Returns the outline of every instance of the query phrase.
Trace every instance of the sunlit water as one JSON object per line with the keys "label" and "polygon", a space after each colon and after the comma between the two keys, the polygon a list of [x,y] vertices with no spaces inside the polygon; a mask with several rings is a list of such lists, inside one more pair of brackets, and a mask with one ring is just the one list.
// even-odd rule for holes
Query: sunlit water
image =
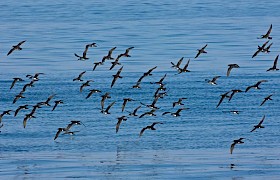
{"label": "sunlit water", "polygon": [[[2,122],[0,148],[1,178],[7,179],[62,178],[101,179],[260,179],[278,179],[280,175],[279,100],[279,72],[266,72],[279,52],[280,46],[279,3],[237,1],[229,3],[218,0],[214,2],[200,1],[185,2],[181,1],[164,2],[160,1],[127,1],[120,2],[104,1],[100,2],[82,1],[42,1],[38,4],[31,1],[20,1],[0,2],[1,31],[0,44],[1,59],[0,64],[0,112],[11,109],[15,111],[18,106],[26,104],[32,105],[45,100],[52,94],[57,94],[51,101],[52,107],[55,100],[63,100],[65,104],[59,104],[54,111],[47,105],[36,111],[35,118],[28,121],[26,128],[23,128],[23,117],[32,110],[21,110],[16,118],[13,114],[3,115]],[[151,104],[158,85],[149,83],[158,81],[164,74],[168,74],[164,81],[167,89],[167,95],[155,104],[160,108],[153,117],[129,117],[127,121],[123,121],[117,134],[115,128],[117,118],[131,111],[142,103]],[[111,48],[116,46],[113,57],[124,52],[126,48],[134,46],[130,53],[131,57],[123,57],[119,60],[123,66],[122,79],[118,79],[111,89],[110,87],[113,76],[121,66],[117,65],[113,70],[109,70],[111,65],[109,61],[92,71],[93,63],[101,60]],[[267,54],[261,53],[253,59],[251,57],[258,45],[262,45],[266,40],[256,38],[265,33],[271,23],[273,24],[271,53]],[[251,89],[248,93],[237,93],[229,103],[227,99],[216,109],[221,94],[234,89],[245,90],[247,86],[255,84],[258,80],[269,80],[260,85],[260,90]],[[36,83],[24,93],[25,98],[12,103],[14,98],[30,80],[24,76],[39,72],[44,73]],[[85,126],[74,126],[72,130],[77,132],[73,136],[61,134],[55,141],[53,139],[59,127],[66,127],[71,120],[81,120]],[[180,117],[174,117],[169,114],[162,116],[165,111],[175,112],[179,107],[172,108],[172,103],[182,97],[188,98],[183,101],[187,110],[182,111]],[[176,62],[184,56],[183,65],[190,59],[189,72],[177,75],[177,71],[171,67],[170,61]],[[105,106],[116,100],[108,115],[101,114],[100,98],[105,92],[109,92],[112,98],[105,101]],[[73,53],[82,54],[85,44],[96,42],[98,47],[88,49],[89,61],[78,61]],[[85,87],[83,92],[78,91],[82,82],[72,82],[82,71],[86,71],[83,80],[94,80],[89,87]],[[131,88],[143,73],[156,65],[153,75],[143,79],[140,90]],[[6,54],[11,47],[23,40],[27,41],[22,45],[23,51],[15,51],[7,57]],[[142,128],[157,121],[164,123],[155,126],[156,131],[146,130],[140,139],[139,134]],[[241,137],[245,137],[244,144],[237,144],[232,155],[228,151],[233,140]],[[227,64],[237,63],[241,68],[233,69],[230,76],[226,78]],[[265,128],[250,132],[263,116],[266,116],[263,124]],[[204,79],[210,79],[217,75],[221,76],[215,86],[206,83]],[[136,101],[128,102],[124,112],[120,112],[123,98],[131,98]],[[9,90],[14,77],[21,77],[26,81],[16,83],[14,89]],[[101,89],[101,93],[93,94],[89,99],[85,99],[90,89]],[[206,45],[206,53],[194,59],[198,49]],[[263,98],[273,93],[272,100],[260,106]],[[137,111],[139,115],[151,109],[143,106]],[[229,110],[240,110],[240,115],[229,114]]]}

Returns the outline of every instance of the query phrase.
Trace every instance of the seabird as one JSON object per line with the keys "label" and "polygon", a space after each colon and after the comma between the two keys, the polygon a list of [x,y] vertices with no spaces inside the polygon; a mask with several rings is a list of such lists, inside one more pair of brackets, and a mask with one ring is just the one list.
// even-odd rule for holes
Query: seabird
{"label": "seabird", "polygon": [[84,71],[78,75],[78,77],[73,79],[73,81],[84,81],[80,78],[82,78],[82,76],[87,72],[85,71]]}
{"label": "seabird", "polygon": [[121,56],[128,57],[132,57],[127,53],[131,52],[129,51],[135,47],[130,47],[126,49],[125,53],[121,54]]}
{"label": "seabird", "polygon": [[105,112],[103,108],[101,111],[103,114],[110,114],[109,109],[110,111],[110,108],[114,105],[116,101],[113,101],[105,110]]}
{"label": "seabird", "polygon": [[54,95],[50,95],[47,99],[47,100],[43,102],[39,102],[38,105],[52,106],[48,103],[52,100],[51,99],[57,94],[52,94]]}
{"label": "seabird", "polygon": [[206,48],[208,44],[205,45],[205,46],[200,49],[197,49],[198,53],[197,54],[195,57],[196,58],[202,53],[208,53],[205,51],[205,47]]}
{"label": "seabird", "polygon": [[214,76],[212,80],[206,79],[205,80],[206,82],[212,85],[217,85],[216,80],[222,76],[215,76],[215,78]]}
{"label": "seabird", "polygon": [[167,74],[166,74],[157,82],[153,82],[155,83],[149,82],[152,84],[159,84],[160,86],[164,85],[163,82],[166,77]]}
{"label": "seabird", "polygon": [[24,91],[22,91],[17,95],[16,95],[13,101],[13,104],[17,102],[18,99],[25,98],[23,95]]}
{"label": "seabird", "polygon": [[141,108],[141,105],[139,106],[132,111],[134,112],[130,112],[126,111],[129,113],[129,116],[139,116],[136,114],[139,109]]}
{"label": "seabird", "polygon": [[91,89],[89,93],[86,98],[87,100],[90,96],[91,97],[92,94],[96,93],[100,93],[101,91],[97,89]]}
{"label": "seabird", "polygon": [[182,73],[183,72],[191,72],[187,69],[190,61],[190,59],[189,59],[186,65],[182,68],[179,67],[178,70],[178,74]]}
{"label": "seabird", "polygon": [[260,122],[256,125],[254,127],[250,132],[252,132],[259,128],[264,128],[264,126],[262,126],[262,124],[265,118],[265,115],[264,115]]}
{"label": "seabird", "polygon": [[12,110],[5,110],[7,111],[3,111],[1,115],[0,113],[0,124],[2,121],[2,119],[4,115],[10,115],[10,112],[12,112]]}
{"label": "seabird", "polygon": [[27,78],[31,79],[35,81],[38,81],[39,79],[39,75],[43,75],[45,73],[36,73],[33,75],[27,74],[26,77],[29,77]]}
{"label": "seabird", "polygon": [[118,55],[114,62],[111,62],[112,64],[110,68],[108,69],[111,70],[117,65],[121,65],[121,63],[119,63],[119,60],[121,56],[122,58],[122,54]]}
{"label": "seabird", "polygon": [[151,74],[153,70],[154,70],[158,67],[156,66],[150,69],[142,75],[145,76],[151,76],[153,74]]}
{"label": "seabird", "polygon": [[123,112],[125,107],[127,103],[127,102],[134,101],[133,99],[129,98],[124,98],[123,101],[122,108],[122,112]]}
{"label": "seabird", "polygon": [[83,88],[87,86],[90,86],[89,82],[90,83],[91,82],[95,82],[92,80],[88,80],[80,86],[80,92],[82,92]]}
{"label": "seabird", "polygon": [[155,105],[159,98],[159,96],[156,96],[153,101],[152,104],[148,105],[145,104],[141,102],[140,103],[145,106],[152,109],[159,109],[159,108],[155,106]]}
{"label": "seabird", "polygon": [[220,104],[221,104],[224,99],[224,98],[228,96],[228,92],[229,93],[232,91],[229,91],[225,93],[221,95],[220,94],[221,98],[217,106],[215,107],[218,108]]}
{"label": "seabird", "polygon": [[112,52],[118,47],[112,47],[114,48],[110,49],[107,55],[103,57],[102,62],[103,64],[105,61],[106,60],[112,60],[115,58],[112,58]]}
{"label": "seabird", "polygon": [[126,121],[127,119],[127,117],[126,116],[122,116],[117,118],[118,120],[118,121],[116,125],[116,133],[118,133],[120,126],[122,121]]}
{"label": "seabird", "polygon": [[15,111],[14,117],[16,117],[19,111],[23,109],[28,109],[28,106],[30,105],[21,105],[23,106],[19,106]]}
{"label": "seabird", "polygon": [[111,97],[107,91],[105,94],[100,97],[102,97],[101,102],[101,108],[103,111],[104,107],[104,103],[106,99],[111,98]]}
{"label": "seabird", "polygon": [[274,43],[270,43],[267,47],[262,50],[262,52],[266,53],[270,53],[271,52],[270,49],[273,44]]}
{"label": "seabird", "polygon": [[265,42],[262,46],[258,46],[258,47],[257,51],[253,54],[252,58],[253,58],[259,54],[257,53],[263,52],[265,48],[265,47],[269,41],[269,40]]}
{"label": "seabird", "polygon": [[34,87],[34,85],[33,85],[35,81],[36,80],[32,80],[31,82],[24,85],[21,92],[25,92],[28,86],[29,87]]}
{"label": "seabird", "polygon": [[235,68],[239,68],[239,65],[235,64],[229,64],[228,67],[229,65],[227,72],[227,76],[229,76],[232,69]]}
{"label": "seabird", "polygon": [[188,99],[186,98],[179,98],[178,101],[174,102],[173,103],[173,108],[177,105],[185,105],[181,102],[185,99]]}
{"label": "seabird", "polygon": [[261,106],[268,100],[272,100],[271,96],[274,94],[272,94],[270,95],[266,97],[265,97],[263,101],[260,105]]}
{"label": "seabird", "polygon": [[141,137],[143,135],[144,131],[148,129],[153,130],[157,130],[153,127],[157,124],[164,124],[161,122],[155,122],[153,123],[152,124],[152,125],[147,126],[143,128],[140,132],[139,137]]}
{"label": "seabird", "polygon": [[182,58],[178,60],[177,64],[175,64],[172,62],[171,61],[172,66],[170,67],[177,69],[178,70],[184,58],[183,56]]}
{"label": "seabird", "polygon": [[23,124],[24,128],[25,128],[27,124],[27,120],[30,120],[32,118],[36,118],[35,115],[34,117],[32,113],[28,114],[26,114],[24,120],[23,119]]}
{"label": "seabird", "polygon": [[65,129],[67,131],[69,131],[72,126],[77,125],[81,125],[81,124],[85,126],[81,121],[79,121],[73,120],[72,122],[71,120],[71,124],[70,122]]}
{"label": "seabird", "polygon": [[266,80],[261,80],[259,81],[255,84],[251,86],[248,86],[245,91],[246,92],[248,92],[251,88],[260,89],[262,89],[258,86],[263,82],[269,82]]}
{"label": "seabird", "polygon": [[238,89],[234,89],[233,91],[232,89],[232,92],[229,97],[229,101],[230,101],[235,93],[243,92],[243,91]]}
{"label": "seabird", "polygon": [[111,88],[112,88],[118,78],[122,78],[122,76],[120,76],[120,74],[123,68],[123,66],[122,66],[115,75],[112,76],[114,77],[111,84]]}
{"label": "seabird", "polygon": [[56,140],[61,132],[65,132],[66,130],[66,128],[58,128],[58,130],[54,138],[54,140]]}
{"label": "seabird", "polygon": [[97,47],[96,43],[90,43],[92,44],[87,44],[85,47],[85,49],[83,53],[83,56],[80,56],[75,53],[74,54],[77,58],[78,56],[78,60],[87,60],[90,58],[86,57],[87,53],[89,47]]}
{"label": "seabird", "polygon": [[276,58],[275,58],[273,66],[266,71],[276,71],[280,70],[277,68],[277,64],[279,55],[278,54]]}
{"label": "seabird", "polygon": [[22,48],[20,46],[27,40],[23,40],[25,41],[22,41],[16,45],[12,46],[12,47],[7,54],[7,56],[11,54],[14,50],[22,50]]}
{"label": "seabird", "polygon": [[96,69],[97,66],[104,64],[101,62],[95,62],[94,65],[92,72],[93,71]]}
{"label": "seabird", "polygon": [[143,114],[138,117],[141,118],[147,115],[150,116],[155,116],[157,115],[153,113],[157,110],[156,109],[152,109],[151,111],[143,113]]}
{"label": "seabird", "polygon": [[57,100],[53,102],[55,102],[55,104],[52,110],[53,112],[55,110],[58,104],[62,104],[65,103],[61,100]]}
{"label": "seabird", "polygon": [[246,138],[240,138],[238,139],[233,141],[233,143],[231,145],[230,149],[230,153],[231,155],[236,144],[242,144],[245,142],[241,141]]}
{"label": "seabird", "polygon": [[272,39],[272,37],[270,35],[272,28],[272,24],[271,24],[266,34],[260,36],[262,37],[258,38],[259,39],[264,39],[262,38],[267,39]]}
{"label": "seabird", "polygon": [[14,87],[15,83],[21,81],[25,81],[21,78],[12,78],[14,79],[11,85],[10,89],[12,89]]}
{"label": "seabird", "polygon": [[175,112],[173,113],[169,112],[165,112],[161,115],[163,115],[171,113],[172,116],[176,117],[181,116],[180,113],[182,110],[190,109],[188,108],[181,108],[179,109]]}

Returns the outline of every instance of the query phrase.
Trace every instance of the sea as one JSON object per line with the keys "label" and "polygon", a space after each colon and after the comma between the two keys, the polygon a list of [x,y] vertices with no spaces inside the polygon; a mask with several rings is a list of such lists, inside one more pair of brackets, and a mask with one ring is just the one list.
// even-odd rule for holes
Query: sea
{"label": "sea", "polygon": [[[100,1],[52,0],[33,1],[3,0],[0,4],[0,111],[1,115],[0,142],[0,179],[167,179],[198,179],[245,180],[280,179],[280,93],[280,71],[266,71],[271,67],[280,51],[280,2],[276,1],[239,0],[231,1],[215,0],[211,1],[203,0],[160,0],[149,1],[145,0]],[[123,56],[119,58],[119,63],[110,71],[113,60],[107,60],[93,71],[94,63],[99,63],[113,46],[112,58],[116,59],[118,55],[124,54],[127,48],[133,47],[128,53],[130,57]],[[39,72],[38,79],[21,94],[25,97],[13,102],[24,86],[32,81],[27,75],[33,76]],[[39,102],[45,102],[51,96],[49,106],[43,104],[35,112],[32,118],[26,120],[26,128],[23,124],[25,118]],[[182,58],[181,69],[190,61],[187,68],[190,72],[178,73],[171,63],[176,64]],[[235,93],[230,102],[227,96],[217,108],[222,95],[237,88],[243,92]],[[270,53],[260,52],[255,58],[251,57],[267,40],[267,46],[271,44]],[[86,45],[96,42],[96,47],[88,47],[87,60],[80,60],[74,54],[82,56]],[[107,92],[111,97],[104,101],[104,111],[112,103],[109,114],[102,113],[101,98]],[[59,128],[66,128],[72,121],[81,121],[72,126],[66,133],[62,131],[54,141]],[[151,74],[141,79],[140,88],[133,88],[142,75],[155,66]],[[260,39],[261,35],[265,35],[272,23],[271,39]],[[26,41],[20,46],[22,50],[15,50],[7,56],[10,49],[22,41]],[[159,87],[160,78],[165,86],[158,92],[162,95],[155,99],[155,93]],[[230,154],[230,146],[240,138],[244,138],[242,144],[234,144],[234,151]],[[118,133],[116,129],[118,118],[126,115],[127,119],[121,122]],[[233,68],[227,77],[228,64],[237,64],[240,68]],[[247,87],[252,86],[263,79],[258,89],[251,88],[246,92]],[[220,76],[214,86],[207,82],[216,76]],[[157,107],[154,111],[154,116],[144,115],[151,111],[152,103]],[[16,108],[27,104],[29,109],[21,109],[15,117]],[[129,98],[134,101],[128,101],[122,112],[123,98]],[[206,45],[205,52],[196,57],[198,50]],[[140,106],[135,117],[128,114]],[[182,105],[173,105],[179,98],[183,98]],[[101,90],[86,98],[92,89]],[[268,100],[261,106],[262,101],[270,94],[272,100]],[[112,82],[118,71],[120,76],[111,87]],[[11,89],[14,78],[20,78],[24,81],[17,81]],[[55,101],[64,101],[53,110]],[[85,71],[80,81],[72,81]],[[263,119],[262,128],[253,129]],[[183,108],[177,117],[173,116],[179,108]],[[156,130],[149,129],[154,122],[159,123],[153,126]],[[88,86],[80,87],[89,80]]]}

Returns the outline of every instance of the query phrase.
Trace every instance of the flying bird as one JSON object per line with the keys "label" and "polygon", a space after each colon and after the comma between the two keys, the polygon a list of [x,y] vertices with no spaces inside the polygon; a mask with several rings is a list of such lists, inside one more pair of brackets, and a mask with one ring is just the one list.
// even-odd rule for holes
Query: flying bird
{"label": "flying bird", "polygon": [[134,112],[130,112],[126,111],[129,113],[129,116],[139,116],[136,114],[139,109],[141,108],[141,105],[139,106],[132,111]]}
{"label": "flying bird", "polygon": [[87,56],[87,52],[89,47],[97,47],[96,43],[90,43],[92,44],[87,44],[85,47],[85,49],[82,56],[80,56],[75,53],[74,54],[77,58],[78,56],[78,60],[88,60],[89,58]]}
{"label": "flying bird", "polygon": [[62,104],[65,103],[61,100],[57,100],[53,102],[55,102],[55,104],[52,110],[53,111],[54,111],[58,105],[58,104]]}
{"label": "flying bird", "polygon": [[178,74],[185,72],[191,72],[186,68],[188,68],[190,60],[191,59],[189,59],[185,66],[182,68],[179,67],[178,70]]}
{"label": "flying bird", "polygon": [[270,95],[266,97],[265,97],[263,101],[260,105],[261,106],[268,100],[272,100],[271,96],[274,94],[272,94]]}
{"label": "flying bird", "polygon": [[94,66],[92,71],[94,71],[95,70],[97,66],[103,65],[103,63],[101,62],[94,62]]}
{"label": "flying bird", "polygon": [[184,58],[183,56],[182,58],[180,58],[176,64],[172,62],[171,61],[172,66],[171,67],[176,69],[180,69],[179,68]]}
{"label": "flying bird", "polygon": [[114,77],[111,84],[111,88],[112,88],[118,78],[122,78],[122,76],[120,76],[120,74],[123,68],[123,66],[122,66],[115,75],[112,76]]}
{"label": "flying bird", "polygon": [[208,44],[205,45],[205,46],[200,49],[197,49],[198,53],[197,54],[195,57],[196,58],[202,53],[208,53],[205,51],[205,47],[206,48]]}
{"label": "flying bird", "polygon": [[130,50],[134,48],[135,47],[130,47],[126,49],[125,53],[121,54],[121,56],[127,57],[131,57],[129,54]]}
{"label": "flying bird", "polygon": [[133,99],[129,98],[124,98],[123,101],[122,108],[122,112],[123,112],[125,107],[127,103],[127,102],[134,101]]}
{"label": "flying bird", "polygon": [[58,128],[58,130],[54,138],[54,140],[56,140],[61,132],[65,132],[66,130],[66,128]]}
{"label": "flying bird", "polygon": [[80,92],[82,92],[83,88],[87,86],[90,86],[89,82],[90,83],[91,82],[95,82],[92,80],[88,80],[80,86]]}
{"label": "flying bird", "polygon": [[248,86],[245,91],[246,92],[248,92],[251,88],[260,89],[262,89],[258,86],[263,82],[269,82],[266,80],[261,80],[259,81],[255,84],[251,86]]}
{"label": "flying bird", "polygon": [[28,106],[30,105],[21,105],[23,106],[19,106],[15,111],[14,117],[16,117],[20,110],[24,109],[28,109]]}
{"label": "flying bird", "polygon": [[264,126],[262,126],[262,124],[265,118],[265,115],[264,115],[260,122],[256,125],[254,127],[250,132],[252,132],[259,128],[264,128]]}
{"label": "flying bird", "polygon": [[7,54],[8,57],[14,50],[22,50],[22,48],[20,46],[25,42],[27,41],[25,40],[20,42],[16,45],[12,46],[12,47]]}
{"label": "flying bird", "polygon": [[178,101],[174,102],[173,103],[173,108],[177,105],[185,105],[181,102],[185,99],[188,99],[186,98],[179,98]]}
{"label": "flying bird", "polygon": [[143,114],[138,117],[141,118],[147,115],[150,116],[155,116],[157,115],[153,113],[157,110],[156,109],[152,109],[151,111],[143,113]]}
{"label": "flying bird", "polygon": [[0,124],[2,121],[2,119],[4,115],[10,115],[10,112],[12,112],[12,110],[5,110],[7,111],[3,111],[0,115]]}
{"label": "flying bird", "polygon": [[150,69],[142,75],[145,76],[151,76],[153,74],[151,74],[153,70],[154,70],[158,67],[156,66]]}
{"label": "flying bird", "polygon": [[163,82],[166,77],[167,74],[166,74],[157,82],[153,82],[155,83],[149,82],[152,84],[157,84],[161,86],[164,85]]}
{"label": "flying bird", "polygon": [[23,95],[24,91],[22,91],[17,95],[16,95],[13,101],[13,104],[17,102],[19,99],[24,98],[25,98]]}
{"label": "flying bird", "polygon": [[241,141],[246,138],[240,138],[238,139],[233,141],[233,142],[230,147],[230,153],[231,155],[236,144],[242,144],[245,142]]}
{"label": "flying bird", "polygon": [[180,113],[182,110],[190,109],[188,108],[181,108],[179,109],[175,112],[174,113],[168,112],[165,112],[161,115],[169,114],[170,113],[172,116],[176,117],[181,116]]}
{"label": "flying bird", "polygon": [[121,63],[119,63],[119,59],[123,56],[122,55],[123,54],[118,55],[114,62],[111,62],[112,64],[110,68],[108,69],[111,70],[117,65],[121,65]]}
{"label": "flying bird", "polygon": [[276,71],[280,70],[277,68],[277,64],[279,55],[278,54],[276,58],[275,58],[273,66],[266,71]]}
{"label": "flying bird", "polygon": [[127,117],[126,116],[122,116],[117,118],[118,120],[118,121],[116,125],[116,133],[118,133],[120,126],[122,121],[126,121],[127,119]]}
{"label": "flying bird", "polygon": [[11,90],[14,86],[16,84],[14,83],[21,81],[25,81],[21,78],[12,78],[14,79],[10,87]]}
{"label": "flying bird", "polygon": [[272,37],[270,35],[272,28],[272,24],[271,24],[266,34],[260,36],[262,37],[258,38],[259,39],[264,39],[262,38],[267,39],[272,39]]}
{"label": "flying bird", "polygon": [[217,85],[216,80],[222,76],[216,76],[214,77],[210,80],[209,79],[205,79],[206,82],[212,85]]}
{"label": "flying bird", "polygon": [[111,98],[110,94],[107,92],[105,94],[101,96],[102,100],[101,98],[101,108],[103,111],[104,107],[104,104],[105,100]]}
{"label": "flying bird", "polygon": [[227,72],[227,76],[229,76],[232,69],[235,68],[239,68],[239,65],[235,64],[229,64],[228,67],[229,65]]}
{"label": "flying bird", "polygon": [[270,49],[273,44],[274,43],[270,43],[267,47],[262,50],[262,52],[266,53],[270,53],[271,52]]}
{"label": "flying bird", "polygon": [[100,93],[101,91],[102,90],[95,89],[91,89],[89,93],[86,98],[87,100],[90,96],[91,97],[92,94],[96,93]]}
{"label": "flying bird", "polygon": [[110,49],[107,55],[103,57],[102,62],[103,64],[105,61],[106,60],[112,60],[115,58],[112,58],[112,52],[118,47],[114,47]]}
{"label": "flying bird", "polygon": [[80,73],[77,78],[74,78],[73,81],[84,81],[80,78],[82,78],[82,76],[87,72],[85,71],[84,71]]}
{"label": "flying bird", "polygon": [[264,52],[265,46],[268,44],[269,40],[265,42],[262,46],[258,46],[258,48],[256,52],[252,55],[252,59],[253,58],[259,54],[260,52]]}
{"label": "flying bird", "polygon": [[45,73],[36,73],[33,75],[28,74],[25,76],[34,81],[38,81],[39,79],[39,75],[43,75]]}
{"label": "flying bird", "polygon": [[31,118],[35,118],[37,117],[33,116],[33,113],[29,113],[31,114],[26,114],[24,119],[23,122],[23,127],[25,128],[27,124],[27,121],[31,119]]}
{"label": "flying bird", "polygon": [[232,92],[229,97],[229,101],[232,99],[234,94],[236,93],[243,92],[243,91],[238,89],[234,89],[233,91],[232,89]]}
{"label": "flying bird", "polygon": [[157,130],[153,127],[157,124],[164,124],[161,122],[155,122],[153,123],[151,124],[153,125],[149,125],[143,128],[140,132],[139,137],[141,137],[143,135],[144,131],[148,129],[153,130]]}
{"label": "flying bird", "polygon": [[110,111],[110,108],[114,105],[116,101],[113,101],[105,110],[103,109],[102,108],[101,113],[106,114],[110,114],[109,109]]}
{"label": "flying bird", "polygon": [[218,108],[224,99],[225,98],[229,95],[227,94],[231,92],[232,91],[229,91],[225,93],[221,95],[220,94],[221,98],[217,106],[215,107]]}

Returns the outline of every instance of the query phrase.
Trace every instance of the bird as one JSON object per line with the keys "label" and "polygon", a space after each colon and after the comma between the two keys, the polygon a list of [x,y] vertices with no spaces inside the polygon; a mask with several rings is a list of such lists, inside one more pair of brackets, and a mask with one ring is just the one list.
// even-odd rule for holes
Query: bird
{"label": "bird", "polygon": [[80,78],[82,78],[82,76],[87,72],[85,71],[84,71],[80,73],[77,78],[74,78],[73,81],[84,81]]}
{"label": "bird", "polygon": [[28,109],[28,106],[30,105],[24,105],[20,106],[15,110],[14,117],[16,117],[20,110],[24,109]]}
{"label": "bird", "polygon": [[227,78],[229,76],[232,69],[235,68],[239,68],[241,67],[237,64],[228,64],[229,68],[228,66],[227,74]]}
{"label": "bird", "polygon": [[179,98],[178,101],[174,102],[173,103],[173,108],[177,105],[185,105],[181,102],[185,99],[188,99],[186,98]]}
{"label": "bird", "polygon": [[110,111],[110,108],[114,105],[116,101],[113,101],[105,110],[103,109],[100,111],[104,114],[110,114],[109,109]]}
{"label": "bird", "polygon": [[82,56],[80,56],[75,53],[74,54],[77,58],[78,56],[78,60],[88,60],[89,58],[87,56],[87,52],[89,47],[97,47],[96,43],[90,43],[92,44],[87,44],[85,47],[85,49]]}
{"label": "bird", "polygon": [[122,116],[117,118],[118,120],[118,121],[116,125],[116,133],[118,133],[120,126],[122,121],[126,121],[127,119],[127,117],[126,116]]}
{"label": "bird", "polygon": [[3,111],[0,115],[0,124],[2,121],[2,119],[4,115],[10,115],[10,112],[12,112],[12,110],[5,110],[7,111]]}
{"label": "bird", "polygon": [[126,49],[125,53],[121,54],[121,56],[128,57],[132,57],[127,53],[131,52],[129,51],[135,47],[130,47]]}
{"label": "bird", "polygon": [[144,131],[148,129],[153,130],[157,130],[153,127],[157,124],[164,124],[161,122],[153,122],[152,124],[147,126],[143,128],[142,129],[140,132],[139,137],[141,137],[143,135]]}
{"label": "bird", "polygon": [[157,115],[153,113],[157,110],[155,109],[153,109],[140,115],[139,118],[141,118],[147,115],[150,116],[155,116]]}
{"label": "bird", "polygon": [[159,109],[159,108],[155,106],[155,105],[159,98],[159,96],[156,96],[153,101],[152,104],[148,105],[150,104],[147,105],[141,102],[139,103],[149,108],[154,109]]}
{"label": "bird", "polygon": [[33,116],[33,113],[29,113],[31,114],[26,114],[24,119],[23,122],[23,127],[25,128],[27,124],[27,120],[30,120],[31,118],[35,118],[37,117]]}
{"label": "bird", "polygon": [[101,102],[101,108],[103,111],[104,107],[104,103],[106,99],[111,98],[110,94],[107,92],[105,94],[100,97],[102,97]]}
{"label": "bird", "polygon": [[214,77],[210,80],[209,79],[205,79],[206,82],[212,85],[217,85],[216,80],[222,76],[216,76]]}
{"label": "bird", "polygon": [[14,86],[16,84],[14,83],[21,81],[25,81],[21,78],[16,78],[18,77],[14,78],[12,79],[14,79],[10,87],[11,90]]}
{"label": "bird", "polygon": [[273,44],[274,43],[270,43],[267,47],[262,50],[262,52],[266,53],[270,53],[271,52],[270,49]]}
{"label": "bird", "polygon": [[24,85],[22,89],[22,92],[25,92],[28,86],[29,87],[34,87],[34,85],[33,85],[35,81],[36,80],[32,80],[31,82]]}
{"label": "bird", "polygon": [[17,100],[21,99],[22,98],[26,98],[23,96],[23,92],[25,91],[21,91],[18,95],[16,95],[13,101],[13,104],[17,102]]}
{"label": "bird", "polygon": [[264,126],[262,126],[262,124],[265,118],[265,115],[264,115],[260,122],[256,125],[254,127],[250,132],[252,132],[259,128],[264,128]]}
{"label": "bird", "polygon": [[232,92],[229,97],[229,101],[230,101],[235,93],[243,92],[243,91],[238,89],[235,89],[231,90]]}
{"label": "bird", "polygon": [[196,58],[202,53],[208,53],[205,51],[205,47],[206,48],[208,44],[205,45],[205,46],[200,49],[197,49],[198,53],[197,54],[195,57]]}
{"label": "bird", "polygon": [[246,138],[240,138],[236,140],[233,140],[233,142],[230,147],[230,153],[231,155],[236,144],[242,144],[245,142],[241,141]]}
{"label": "bird", "polygon": [[268,44],[269,40],[265,42],[262,46],[258,46],[258,48],[256,52],[252,55],[252,59],[253,58],[259,54],[259,53],[264,51],[266,45]]}
{"label": "bird", "polygon": [[176,64],[172,62],[171,61],[172,66],[171,67],[176,69],[180,69],[179,68],[184,58],[183,56],[182,58],[180,58]]}
{"label": "bird", "polygon": [[230,91],[229,91],[225,93],[221,95],[220,94],[221,98],[217,106],[215,107],[218,108],[224,99],[224,98],[228,96],[228,93],[232,92]]}
{"label": "bird", "polygon": [[89,82],[90,83],[91,82],[95,82],[92,80],[88,80],[80,86],[80,92],[82,92],[83,88],[87,86],[90,86]]}
{"label": "bird", "polygon": [[161,115],[169,114],[170,113],[172,116],[176,117],[181,116],[180,113],[182,110],[190,109],[188,108],[181,108],[179,109],[175,112],[174,113],[168,112],[165,112]]}
{"label": "bird", "polygon": [[263,82],[269,82],[266,80],[261,80],[259,81],[255,84],[251,86],[248,86],[245,91],[246,92],[248,92],[251,88],[260,89],[262,89],[258,86]]}
{"label": "bird", "polygon": [[58,137],[60,133],[64,131],[65,133],[66,129],[67,128],[58,128],[58,130],[54,138],[55,141]]}
{"label": "bird", "polygon": [[263,101],[260,105],[261,106],[268,100],[272,100],[271,96],[274,94],[272,94],[270,95],[266,97],[265,97]]}
{"label": "bird", "polygon": [[151,76],[153,74],[151,74],[153,70],[154,70],[158,67],[156,66],[150,69],[142,75],[146,77],[147,76]]}
{"label": "bird", "polygon": [[49,96],[46,101],[42,102],[37,103],[40,105],[51,106],[49,103],[51,100],[56,94],[53,94]]}
{"label": "bird", "polygon": [[58,105],[58,104],[62,104],[65,103],[61,100],[57,100],[53,102],[55,102],[55,104],[52,110],[53,111],[54,111]]}
{"label": "bird", "polygon": [[123,56],[122,55],[123,54],[118,55],[116,59],[114,59],[116,60],[110,63],[112,64],[111,67],[108,69],[111,70],[117,65],[121,65],[121,63],[119,63],[119,59]]}
{"label": "bird", "polygon": [[102,62],[103,64],[105,61],[106,60],[112,60],[115,58],[112,58],[112,52],[118,47],[114,47],[110,49],[107,55],[103,57]]}
{"label": "bird", "polygon": [[262,38],[267,39],[272,39],[272,37],[270,35],[272,28],[272,24],[271,24],[266,34],[262,35],[260,35],[262,36],[257,39],[264,39]]}
{"label": "bird", "polygon": [[268,71],[276,71],[280,70],[277,68],[277,64],[279,55],[277,55],[274,61],[274,63],[272,67],[267,70]]}
{"label": "bird", "polygon": [[133,99],[129,98],[124,98],[123,101],[122,108],[122,112],[123,112],[125,107],[127,103],[127,102],[134,101]]}
{"label": "bird", "polygon": [[65,129],[66,132],[69,131],[72,126],[77,125],[81,125],[81,124],[85,126],[81,121],[73,120],[67,125],[67,127]]}
{"label": "bird", "polygon": [[178,70],[178,74],[182,73],[183,72],[191,72],[187,69],[190,61],[190,59],[189,59],[185,66],[182,68],[179,67]]}
{"label": "bird", "polygon": [[88,95],[87,94],[86,98],[87,100],[90,96],[91,97],[92,94],[96,93],[100,93],[101,91],[102,90],[94,89],[90,89],[92,90],[88,90],[90,91]]}
{"label": "bird", "polygon": [[22,50],[22,48],[20,46],[25,42],[27,41],[25,40],[20,42],[16,45],[12,46],[12,47],[7,54],[8,57],[14,50]]}
{"label": "bird", "polygon": [[120,76],[120,74],[123,68],[123,65],[117,72],[115,75],[112,76],[114,77],[111,84],[111,88],[112,88],[118,78],[122,78],[124,77]]}
{"label": "bird", "polygon": [[99,66],[103,64],[102,62],[94,62],[94,66],[92,71],[94,71],[95,70],[97,66]]}
{"label": "bird", "polygon": [[44,75],[44,73],[36,73],[33,75],[28,74],[25,76],[34,81],[38,81],[39,79],[39,75]]}
{"label": "bird", "polygon": [[139,116],[136,114],[137,112],[142,106],[141,105],[139,106],[132,111],[134,112],[130,112],[126,111],[129,113],[129,116]]}
{"label": "bird", "polygon": [[155,83],[151,82],[149,83],[153,84],[157,84],[161,86],[164,85],[163,82],[167,75],[166,73],[158,82],[153,82]]}

